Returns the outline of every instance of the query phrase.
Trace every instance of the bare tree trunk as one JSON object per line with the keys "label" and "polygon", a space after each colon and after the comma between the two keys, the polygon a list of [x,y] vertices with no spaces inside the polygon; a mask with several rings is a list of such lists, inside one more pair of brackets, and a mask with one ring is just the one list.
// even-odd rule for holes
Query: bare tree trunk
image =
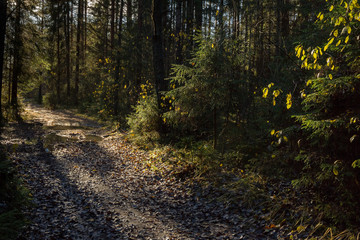
{"label": "bare tree trunk", "polygon": [[115,0],[111,0],[111,12],[110,17],[111,15],[110,22],[110,46],[112,52],[114,45],[115,24]]}
{"label": "bare tree trunk", "polygon": [[202,21],[203,23],[202,16],[203,0],[195,0],[195,13],[196,29],[197,31],[201,31],[202,29]]}
{"label": "bare tree trunk", "polygon": [[82,42],[82,55],[83,53],[82,60],[82,65],[85,66],[86,66],[86,61],[87,43],[87,16],[88,6],[88,2],[87,0],[83,0],[82,14],[83,18],[83,30],[81,38]]}
{"label": "bare tree trunk", "polygon": [[129,29],[132,23],[132,0],[127,0],[127,28]]}
{"label": "bare tree trunk", "polygon": [[80,61],[82,56],[81,49],[81,42],[82,36],[81,38],[82,33],[83,13],[82,9],[83,5],[83,0],[79,0],[78,11],[78,17],[77,30],[76,49],[76,61],[75,78],[74,97],[75,103],[77,106],[78,102],[79,87],[80,67]]}
{"label": "bare tree trunk", "polygon": [[194,23],[193,25],[194,17],[194,0],[187,0],[187,12],[186,21],[187,25],[186,29],[187,41],[187,45],[186,58],[188,59],[190,58],[190,54],[193,49],[193,33]]}
{"label": "bare tree trunk", "polygon": [[161,91],[165,90],[165,86],[164,79],[165,75],[164,66],[164,62],[163,39],[163,26],[162,22],[163,18],[163,0],[154,0],[153,4],[153,18],[154,24],[153,47],[153,61],[155,80],[155,89],[157,97],[158,108],[161,109]]}
{"label": "bare tree trunk", "polygon": [[71,85],[70,87],[71,81],[71,54],[70,35],[70,5],[69,1],[67,1],[66,6],[66,12],[65,31],[66,51],[66,73],[67,93],[67,97],[70,98],[71,90]]}
{"label": "bare tree trunk", "polygon": [[57,80],[56,87],[57,103],[60,104],[61,98],[60,94],[61,78],[61,66],[60,49],[60,17],[59,19],[60,11],[59,7],[58,6],[57,13]]}
{"label": "bare tree trunk", "polygon": [[281,39],[281,11],[282,3],[281,5],[282,0],[276,0],[276,35],[275,42],[276,46],[275,55],[278,56],[280,55]]}
{"label": "bare tree trunk", "polygon": [[180,0],[176,0],[176,18],[175,35],[177,40],[176,45],[176,61],[175,59],[176,64],[181,64],[182,62],[182,53],[181,38],[182,38],[180,34],[182,29],[182,1]]}
{"label": "bare tree trunk", "polygon": [[6,31],[7,11],[7,0],[0,0],[0,124],[1,126],[3,122],[2,103],[2,95],[3,77],[3,68],[4,60],[5,40]]}
{"label": "bare tree trunk", "polygon": [[121,0],[120,13],[118,33],[118,40],[116,53],[116,57],[115,76],[115,86],[114,105],[114,115],[117,116],[118,114],[119,99],[120,79],[120,71],[121,57],[120,52],[122,41],[122,35],[121,37],[122,31],[122,20],[123,16],[124,0]]}
{"label": "bare tree trunk", "polygon": [[17,0],[16,3],[15,25],[14,28],[15,32],[14,33],[14,64],[13,69],[12,86],[11,103],[11,107],[13,108],[16,118],[20,118],[20,116],[18,112],[18,100],[17,96],[18,92],[18,82],[21,72],[22,66],[22,62],[20,54],[20,50],[22,47],[21,30],[22,32],[20,20],[21,20],[21,0]]}
{"label": "bare tree trunk", "polygon": [[[143,34],[144,28],[143,30],[144,12],[144,0],[138,0],[138,9],[137,30],[137,34],[136,39],[137,37],[137,43],[135,43],[137,47],[136,62],[137,63],[135,67],[136,71],[135,80],[135,84],[134,88],[136,98],[140,91],[140,87],[143,69],[143,52],[142,54],[143,48],[142,50],[143,42]],[[134,102],[137,99],[133,99]]]}

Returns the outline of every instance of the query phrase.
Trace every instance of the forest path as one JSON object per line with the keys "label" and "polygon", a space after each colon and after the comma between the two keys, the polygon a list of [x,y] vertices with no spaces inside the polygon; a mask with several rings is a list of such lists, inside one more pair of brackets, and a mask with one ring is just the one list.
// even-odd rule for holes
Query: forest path
{"label": "forest path", "polygon": [[248,210],[241,216],[217,202],[208,202],[203,195],[189,193],[190,188],[170,175],[152,171],[146,161],[155,161],[145,152],[138,149],[127,142],[123,135],[116,132],[110,132],[97,123],[77,116],[68,111],[51,111],[29,103],[26,107],[26,114],[31,118],[24,123],[11,123],[2,133],[1,141],[7,148],[11,158],[17,165],[18,169],[30,191],[35,206],[27,212],[31,223],[18,239],[275,239],[275,231],[263,233],[265,223],[250,217]]}

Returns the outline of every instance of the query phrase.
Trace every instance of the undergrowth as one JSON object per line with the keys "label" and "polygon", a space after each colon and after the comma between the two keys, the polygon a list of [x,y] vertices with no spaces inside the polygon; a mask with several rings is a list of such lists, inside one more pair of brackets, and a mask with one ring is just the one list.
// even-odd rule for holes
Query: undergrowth
{"label": "undergrowth", "polygon": [[27,206],[29,206],[29,193],[27,189],[23,186],[21,181],[18,176],[12,164],[6,156],[4,147],[0,145],[0,239],[16,239],[17,236],[20,230],[26,225],[27,221],[22,213],[22,209]]}

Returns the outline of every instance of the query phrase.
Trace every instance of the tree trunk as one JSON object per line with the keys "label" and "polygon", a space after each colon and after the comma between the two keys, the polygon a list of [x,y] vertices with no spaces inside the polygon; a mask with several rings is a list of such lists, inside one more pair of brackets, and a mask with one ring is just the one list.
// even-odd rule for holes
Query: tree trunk
{"label": "tree trunk", "polygon": [[61,79],[61,64],[60,47],[60,16],[59,18],[60,12],[60,7],[58,7],[57,12],[57,77],[56,88],[57,104],[60,104],[61,99],[60,95]]}
{"label": "tree trunk", "polygon": [[111,11],[110,28],[110,46],[112,52],[114,45],[115,24],[115,0],[111,0]]}
{"label": "tree trunk", "polygon": [[202,29],[202,11],[203,3],[202,1],[204,0],[195,0],[195,17],[196,29],[197,31],[201,31]]}
{"label": "tree trunk", "polygon": [[20,117],[18,111],[18,100],[17,96],[18,90],[18,80],[20,76],[22,67],[22,62],[20,54],[20,50],[22,47],[21,30],[21,22],[20,24],[21,16],[21,0],[17,0],[16,3],[15,25],[14,28],[15,32],[14,33],[14,63],[13,70],[12,87],[11,102],[11,106],[14,111],[16,119]]}
{"label": "tree trunk", "polygon": [[137,37],[136,35],[137,40],[135,44],[136,44],[137,50],[136,59],[136,63],[135,70],[136,68],[135,79],[135,84],[134,88],[135,92],[135,99],[133,99],[134,103],[137,100],[137,96],[140,91],[140,87],[143,69],[143,52],[142,54],[143,48],[142,50],[143,42],[143,34],[144,30],[143,26],[144,16],[144,0],[138,0],[138,9],[137,30]]}
{"label": "tree trunk", "polygon": [[276,35],[275,42],[276,46],[275,55],[278,56],[280,55],[281,41],[281,11],[282,3],[281,5],[282,0],[276,0]]}
{"label": "tree trunk", "polygon": [[193,30],[194,26],[193,22],[194,18],[194,0],[187,0],[187,9],[186,24],[187,22],[186,30],[187,40],[187,45],[186,58],[189,59],[191,55],[190,56],[192,49],[193,51]]}
{"label": "tree trunk", "polygon": [[131,27],[132,23],[132,0],[127,0],[127,28],[129,29]]}
{"label": "tree trunk", "polygon": [[66,50],[66,74],[67,92],[67,97],[70,98],[71,90],[71,85],[70,87],[71,81],[71,57],[70,59],[71,54],[70,35],[70,5],[69,0],[66,4],[66,12],[65,31]]}
{"label": "tree trunk", "polygon": [[3,68],[4,60],[5,40],[6,30],[7,10],[7,0],[0,0],[0,124],[1,126],[3,122],[2,105],[2,94],[3,76]]}
{"label": "tree trunk", "polygon": [[117,116],[118,114],[119,99],[120,79],[120,71],[121,57],[120,52],[122,41],[122,35],[121,37],[122,31],[122,20],[123,16],[124,0],[121,0],[120,13],[119,23],[118,34],[118,40],[116,53],[116,57],[115,76],[115,86],[114,105],[114,115]]}
{"label": "tree trunk", "polygon": [[164,62],[163,39],[163,35],[162,37],[163,31],[162,19],[163,15],[162,13],[163,7],[163,0],[154,0],[153,4],[153,18],[154,24],[153,47],[153,61],[155,80],[155,88],[157,99],[158,108],[161,109],[161,96],[160,92],[166,89],[163,87],[165,86],[164,81],[165,74],[164,67]]}
{"label": "tree trunk", "polygon": [[82,12],[83,14],[82,10],[83,0],[79,0],[78,11],[77,35],[76,44],[76,58],[75,77],[74,97],[75,103],[77,106],[78,102],[79,86],[80,68],[80,61],[82,56],[81,49],[81,45],[82,25],[83,19]]}
{"label": "tree trunk", "polygon": [[176,61],[175,59],[176,64],[181,64],[182,62],[182,49],[181,40],[182,38],[180,34],[182,29],[182,0],[176,0],[176,18],[175,35],[177,40],[176,41]]}

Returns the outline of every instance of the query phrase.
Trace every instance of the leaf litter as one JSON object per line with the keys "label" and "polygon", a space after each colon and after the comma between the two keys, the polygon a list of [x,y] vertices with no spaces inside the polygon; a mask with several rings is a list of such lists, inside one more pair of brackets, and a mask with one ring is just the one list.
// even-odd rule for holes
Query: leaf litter
{"label": "leaf litter", "polygon": [[[31,117],[26,123],[12,123],[3,131],[1,141],[7,147],[10,157],[17,166],[20,175],[31,192],[33,207],[24,211],[31,222],[17,239],[283,239],[280,229],[266,222],[262,216],[262,209],[246,207],[240,203],[231,206],[214,200],[208,196],[218,194],[216,190],[210,186],[205,189],[195,184],[190,185],[166,173],[162,174],[153,168],[154,160],[146,151],[139,150],[126,141],[123,134],[109,131],[96,123],[76,116],[70,112],[50,111],[35,105],[28,105],[26,111]],[[50,135],[56,140],[48,141]]]}

